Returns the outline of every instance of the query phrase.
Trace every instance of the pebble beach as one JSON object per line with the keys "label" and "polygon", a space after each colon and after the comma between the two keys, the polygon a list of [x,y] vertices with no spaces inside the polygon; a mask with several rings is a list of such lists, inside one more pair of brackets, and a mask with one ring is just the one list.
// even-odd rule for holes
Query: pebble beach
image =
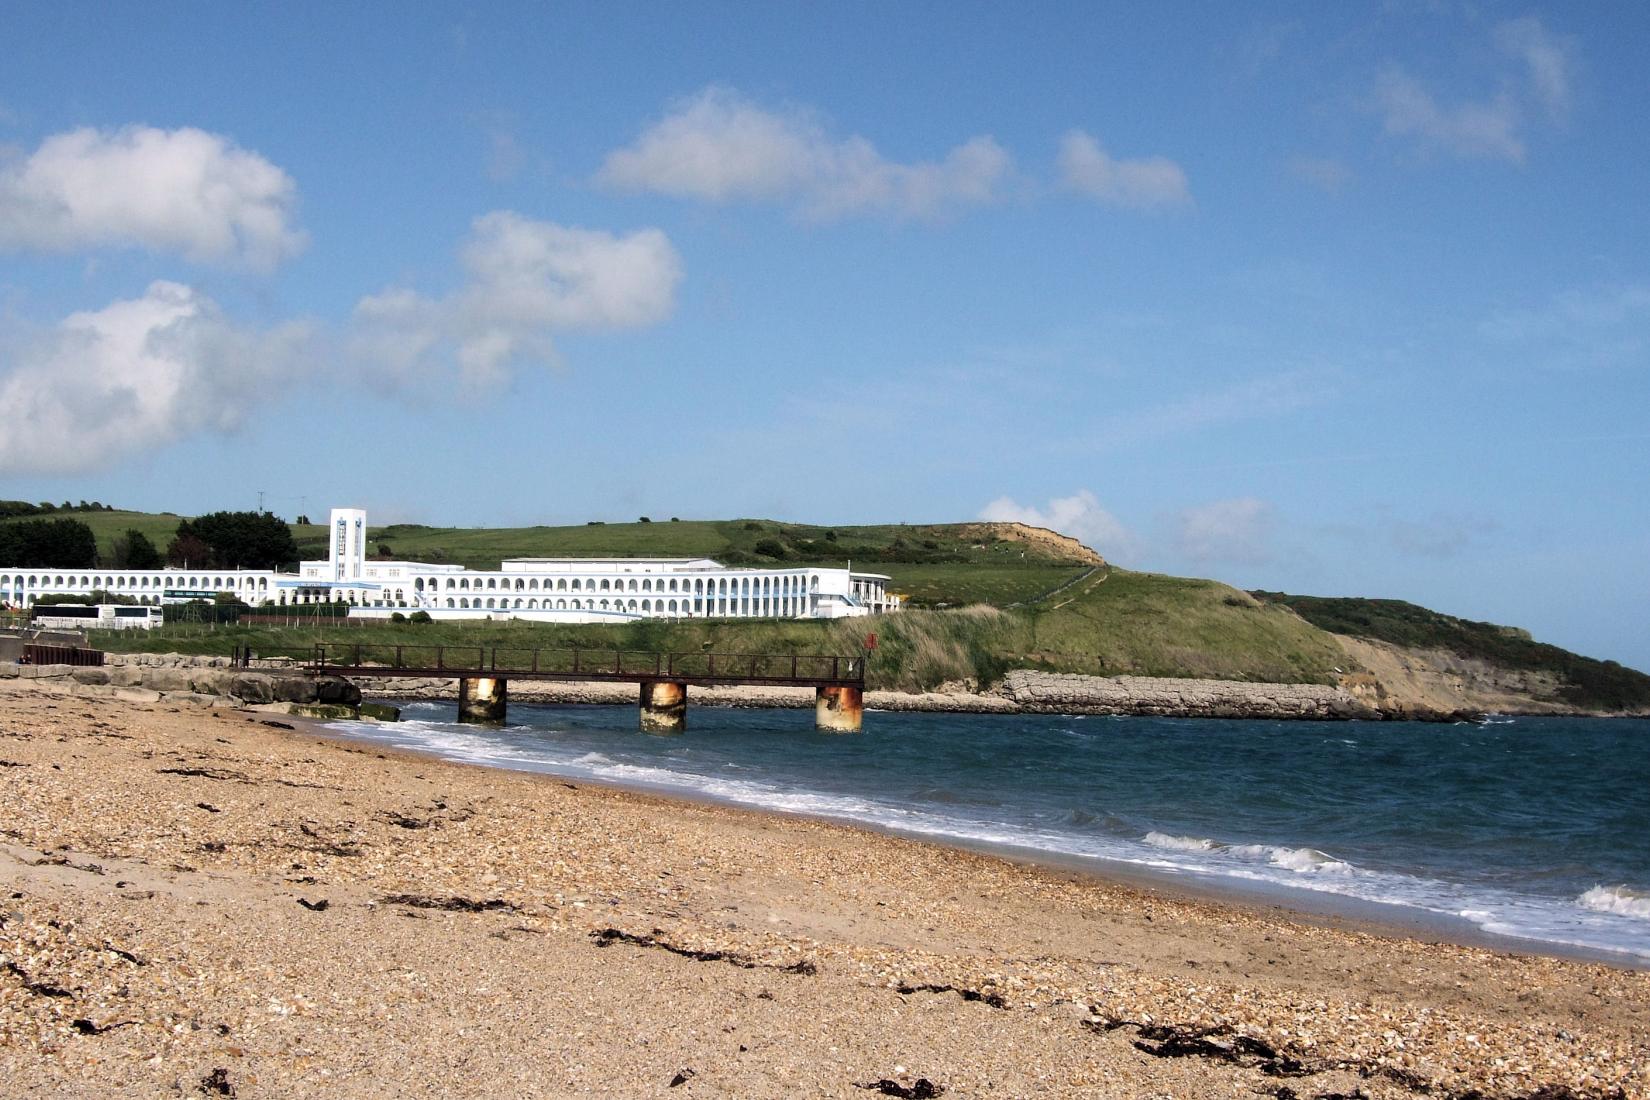
{"label": "pebble beach", "polygon": [[8,1096],[936,1096],[1614,1097],[1650,1095],[1650,972],[1417,939],[1341,920],[1104,880],[822,822],[471,767],[343,741],[301,721],[221,707],[131,702],[0,681],[0,1068]]}

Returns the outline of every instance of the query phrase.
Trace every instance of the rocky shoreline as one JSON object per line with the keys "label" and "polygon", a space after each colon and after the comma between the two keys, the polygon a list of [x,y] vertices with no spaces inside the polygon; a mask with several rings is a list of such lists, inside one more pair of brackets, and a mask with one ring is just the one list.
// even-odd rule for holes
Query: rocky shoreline
{"label": "rocky shoreline", "polygon": [[[1394,701],[1372,703],[1339,686],[1128,676],[1106,677],[1014,669],[987,691],[971,683],[946,684],[931,692],[867,691],[865,705],[876,710],[953,713],[1130,715],[1134,716],[1287,720],[1366,720],[1477,721],[1483,716],[1476,711],[1442,710]],[[408,700],[453,700],[457,695],[455,678],[315,678],[304,675],[293,662],[282,659],[259,660],[250,668],[235,667],[229,658],[168,654],[108,654],[104,667],[0,665],[0,679],[19,678],[77,693],[135,702],[173,701],[216,707],[305,708],[358,705],[363,695]],[[515,701],[563,704],[630,705],[638,699],[635,685],[594,682],[559,683],[523,680],[509,685]],[[804,708],[815,705],[812,689],[771,687],[692,687],[692,706]]]}

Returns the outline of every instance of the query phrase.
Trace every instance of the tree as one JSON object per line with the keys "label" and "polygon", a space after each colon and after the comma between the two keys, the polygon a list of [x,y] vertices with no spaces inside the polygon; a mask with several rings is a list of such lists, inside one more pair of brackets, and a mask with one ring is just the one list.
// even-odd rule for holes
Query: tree
{"label": "tree", "polygon": [[311,525],[310,517],[306,514],[301,514],[296,518],[295,523],[300,526],[307,526]]}
{"label": "tree", "polygon": [[188,521],[180,524],[178,535],[170,541],[166,554],[166,561],[169,566],[191,568],[209,568],[213,566],[211,546],[191,531],[185,530]]}
{"label": "tree", "polygon": [[116,568],[140,569],[144,570],[160,568],[164,563],[164,559],[150,539],[137,529],[130,529],[114,540],[111,557],[111,565]]}
{"label": "tree", "polygon": [[[211,568],[235,568],[274,569],[294,565],[299,556],[289,525],[269,512],[213,512],[179,523],[174,545],[188,537],[196,539],[208,549],[205,558],[197,563],[194,559],[195,547],[185,542],[192,563]],[[168,559],[174,558],[169,547]]]}
{"label": "tree", "polygon": [[44,567],[85,568],[96,565],[96,540],[90,528],[83,521],[68,519],[40,519],[0,525],[0,563],[20,567]]}

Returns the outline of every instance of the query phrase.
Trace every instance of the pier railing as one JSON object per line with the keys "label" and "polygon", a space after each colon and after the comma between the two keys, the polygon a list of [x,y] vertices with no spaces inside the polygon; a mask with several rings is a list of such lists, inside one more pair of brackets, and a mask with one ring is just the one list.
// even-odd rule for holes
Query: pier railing
{"label": "pier railing", "polygon": [[864,686],[865,655],[763,654],[700,651],[675,653],[591,647],[545,648],[446,645],[426,646],[339,642],[316,644],[307,668],[314,674],[380,677],[493,677],[501,679],[622,682],[671,681],[708,685],[821,686]]}

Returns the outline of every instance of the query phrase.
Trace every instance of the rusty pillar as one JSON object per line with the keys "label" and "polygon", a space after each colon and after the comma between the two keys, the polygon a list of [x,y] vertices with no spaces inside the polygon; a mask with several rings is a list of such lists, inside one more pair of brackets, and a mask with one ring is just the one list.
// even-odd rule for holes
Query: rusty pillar
{"label": "rusty pillar", "polygon": [[507,705],[507,680],[495,677],[459,678],[458,722],[470,724],[501,725],[505,722]]}
{"label": "rusty pillar", "polygon": [[863,708],[863,692],[860,687],[843,685],[816,688],[816,728],[821,731],[838,732],[860,732],[862,726]]}
{"label": "rusty pillar", "polygon": [[684,732],[686,723],[687,685],[678,681],[660,680],[640,682],[640,728],[643,732],[672,734]]}

